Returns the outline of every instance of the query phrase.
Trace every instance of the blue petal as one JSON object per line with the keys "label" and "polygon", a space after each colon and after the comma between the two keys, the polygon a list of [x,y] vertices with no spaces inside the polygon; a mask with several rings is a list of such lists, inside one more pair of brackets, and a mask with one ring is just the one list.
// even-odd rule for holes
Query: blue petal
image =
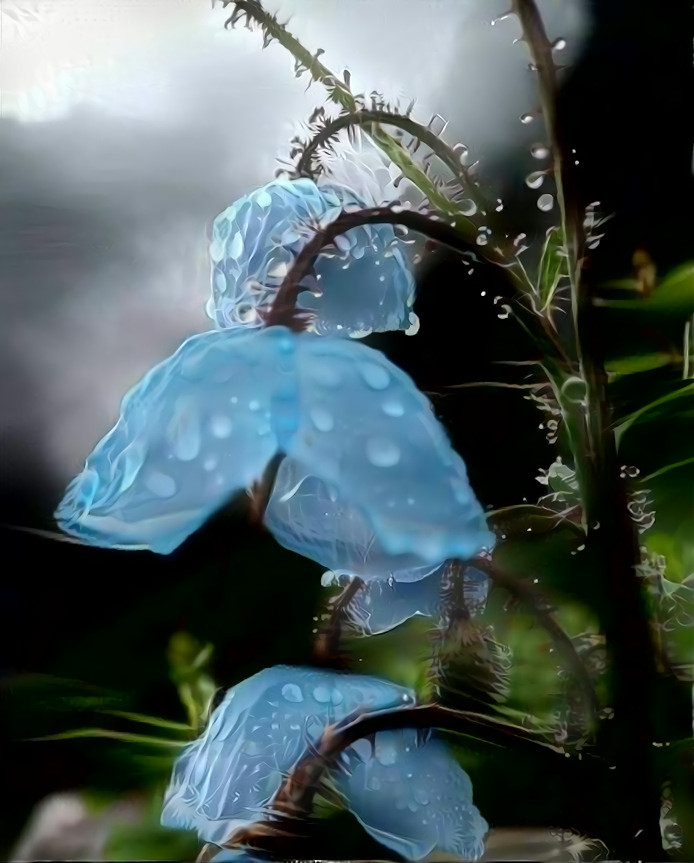
{"label": "blue petal", "polygon": [[[311,179],[277,180],[244,196],[215,219],[210,250],[212,262],[212,292],[206,311],[220,328],[261,326],[262,321],[257,311],[269,305],[297,255],[315,232],[316,227],[334,220],[345,206],[365,207],[364,201],[344,187],[317,186]],[[411,308],[414,297],[414,280],[391,225],[375,225],[356,228],[336,239],[336,249],[320,253],[315,265],[317,280],[299,295],[298,307],[316,312],[313,327],[320,334],[357,336],[372,331],[407,329],[412,325]]]}
{"label": "blue petal", "polygon": [[484,837],[489,827],[473,803],[471,782],[445,745],[434,738],[421,745],[415,730],[405,730],[378,733],[372,751],[360,749],[361,758],[350,756],[348,765],[349,776],[339,780],[339,786],[349,801],[349,807],[368,832],[378,841],[407,859],[420,860],[436,850],[468,859],[477,859],[484,852]]}
{"label": "blue petal", "polygon": [[[411,582],[401,581],[394,577],[373,579],[361,586],[346,610],[348,626],[359,634],[374,635],[389,631],[415,616],[423,616],[438,619],[443,617],[443,592],[442,577],[446,564],[420,580]],[[465,605],[470,614],[474,616],[484,609],[489,588],[488,576],[473,567],[469,566],[463,570]],[[349,576],[340,576],[339,583],[345,587],[349,581]]]}
{"label": "blue petal", "polygon": [[307,744],[318,742],[326,725],[339,721],[358,710],[369,712],[415,703],[412,691],[375,678],[304,668],[277,666],[262,671],[232,688],[212,716],[203,736],[187,747],[177,761],[165,799],[161,821],[166,826],[196,829],[202,839],[220,844],[235,830],[261,819],[268,802],[279,787],[282,779],[306,750]]}
{"label": "blue petal", "polygon": [[71,483],[55,515],[62,530],[95,545],[126,548],[147,548],[167,554],[179,545],[234,493],[249,486],[261,476],[266,466],[296,422],[292,414],[296,400],[294,389],[294,342],[282,327],[258,332],[213,332],[189,338],[174,355],[151,370],[123,399],[120,420],[92,452],[82,473]]}
{"label": "blue petal", "polygon": [[[299,430],[289,442],[285,452],[301,464],[310,466],[311,474],[327,484],[331,495],[351,507],[357,506],[383,550],[390,555],[414,555],[421,564],[439,564],[447,558],[469,559],[495,541],[486,526],[484,514],[469,485],[465,464],[452,448],[444,429],[436,419],[430,404],[408,376],[381,353],[357,342],[313,337],[303,333],[297,354],[301,416]],[[315,557],[316,549],[309,545],[302,553]],[[342,531],[339,521],[332,520],[330,529]],[[309,520],[316,514],[309,509]]]}
{"label": "blue petal", "polygon": [[[370,522],[358,506],[339,494],[336,487],[327,484],[311,474],[310,470],[292,458],[286,457],[280,465],[264,517],[265,526],[282,546],[308,557],[336,572],[367,579],[393,576],[399,581],[413,581],[423,578],[436,568],[431,564],[423,564],[421,559],[411,554],[392,555],[386,552],[376,538]],[[314,419],[321,423],[321,413],[314,411]],[[327,413],[322,416],[324,424],[329,422]]]}

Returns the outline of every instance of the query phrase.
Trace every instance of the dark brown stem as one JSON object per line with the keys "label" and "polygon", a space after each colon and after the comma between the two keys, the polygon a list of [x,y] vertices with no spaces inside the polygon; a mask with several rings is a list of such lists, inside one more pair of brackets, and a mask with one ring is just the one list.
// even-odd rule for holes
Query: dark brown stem
{"label": "dark brown stem", "polygon": [[466,711],[458,711],[435,704],[376,712],[348,718],[343,722],[326,729],[314,750],[304,755],[280,787],[267,807],[272,820],[237,831],[226,840],[225,847],[238,847],[244,845],[253,845],[270,831],[284,829],[284,824],[289,825],[287,832],[291,832],[291,823],[297,819],[307,817],[312,811],[314,798],[326,770],[335,765],[341,753],[358,740],[384,731],[408,728],[430,729],[434,728],[481,739],[495,745],[521,747],[532,752],[559,756],[563,764],[565,754],[563,748],[548,743],[526,729],[488,716]]}
{"label": "dark brown stem", "polygon": [[588,672],[571,639],[558,621],[542,594],[527,579],[521,578],[497,566],[487,557],[480,556],[472,561],[473,565],[487,574],[494,584],[502,588],[523,603],[538,623],[547,633],[559,652],[563,655],[568,666],[577,681],[590,726],[596,723],[601,707]]}
{"label": "dark brown stem", "polygon": [[[302,315],[295,307],[298,296],[303,289],[300,284],[310,271],[314,260],[324,247],[333,242],[335,238],[359,226],[371,224],[387,224],[400,225],[420,233],[461,254],[473,254],[477,259],[481,249],[461,236],[455,225],[440,216],[411,211],[396,205],[363,209],[356,212],[343,212],[332,222],[317,232],[298,254],[280,287],[272,305],[264,316],[266,326],[283,325],[295,330],[304,330],[307,325],[306,315]],[[498,252],[485,247],[484,260],[501,267],[510,275],[505,285],[507,299],[515,304],[518,319],[547,358],[547,362],[566,367],[569,362],[552,328],[544,317],[536,315],[523,300],[527,298],[521,285],[513,281],[513,274],[508,268],[505,258]]]}
{"label": "dark brown stem", "polygon": [[361,578],[354,576],[340,594],[335,598],[329,620],[317,635],[314,644],[314,661],[319,665],[323,666],[342,667],[340,656],[340,639],[346,611],[349,605],[364,583]]}

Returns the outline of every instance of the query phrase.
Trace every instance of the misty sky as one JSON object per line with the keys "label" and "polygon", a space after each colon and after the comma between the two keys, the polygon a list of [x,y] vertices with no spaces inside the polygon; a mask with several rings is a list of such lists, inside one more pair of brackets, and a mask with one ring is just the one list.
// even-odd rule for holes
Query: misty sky
{"label": "misty sky", "polygon": [[[212,327],[203,310],[208,290],[207,227],[218,213],[249,189],[272,179],[276,156],[324,96],[323,89],[293,76],[291,59],[276,42],[263,52],[259,33],[222,29],[229,12],[200,0],[3,0],[0,54],[0,236],[2,456],[5,479],[15,480],[28,462],[50,475],[57,489],[80,470],[85,456],[115,421],[121,396],[154,364],[172,353],[186,336]],[[435,111],[450,121],[445,139],[470,146],[472,161],[482,154],[526,158],[528,145],[542,136],[538,124],[522,125],[517,117],[536,105],[524,45],[511,45],[520,32],[514,18],[489,26],[493,17],[505,11],[506,2],[479,0],[267,0],[311,50],[325,48],[324,62],[339,72],[347,65],[356,91],[378,89],[405,105],[416,96],[415,118],[426,123]],[[585,25],[578,0],[544,0],[550,35],[568,37],[567,60],[578,50]]]}

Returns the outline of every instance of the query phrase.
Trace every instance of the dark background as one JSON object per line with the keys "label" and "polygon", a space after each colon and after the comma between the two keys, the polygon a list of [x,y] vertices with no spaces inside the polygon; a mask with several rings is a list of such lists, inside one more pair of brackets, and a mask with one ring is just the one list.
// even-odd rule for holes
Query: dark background
{"label": "dark background", "polygon": [[[75,726],[75,714],[64,707],[57,719],[48,684],[31,675],[49,675],[80,682],[75,688],[77,705],[86,683],[117,694],[123,707],[183,719],[166,663],[166,645],[171,634],[180,628],[216,645],[212,668],[218,684],[226,686],[271,663],[303,663],[310,659],[311,615],[321,592],[318,567],[285,551],[247,524],[240,506],[224,511],[170,557],[83,548],[3,528],[2,543],[4,577],[0,597],[0,659],[5,700],[4,736],[15,741],[0,752],[4,788],[12,793],[4,804],[0,845],[7,848],[36,801],[59,789],[120,782],[124,788],[138,786],[137,768],[110,769],[108,757],[81,746],[20,742],[22,738]],[[630,276],[635,248],[647,248],[662,272],[693,257],[692,174],[692,4],[675,0],[657,4],[628,0],[600,0],[590,5],[591,32],[579,63],[565,74],[559,113],[580,156],[579,177],[585,202],[600,200],[603,213],[615,213],[592,263],[601,278]],[[493,304],[495,274],[477,266],[475,274],[445,253],[436,253],[422,266],[416,311],[426,325],[415,339],[396,334],[369,339],[409,372],[422,389],[432,394],[438,413],[468,465],[471,482],[484,505],[497,507],[536,497],[542,492],[534,477],[555,458],[538,426],[538,412],[515,391],[472,388],[444,393],[445,385],[484,380],[523,380],[516,371],[492,364],[492,359],[527,359],[527,346]],[[51,515],[61,493],[31,441],[8,441],[0,502],[0,522],[54,529]],[[491,160],[482,173],[494,176],[513,218],[532,217],[534,203],[517,192],[529,164],[508,153],[503,162]],[[530,817],[506,798],[508,823]],[[451,69],[448,93],[456,93],[456,69]],[[21,368],[3,370],[11,379]],[[42,716],[43,705],[49,705],[50,719]],[[684,506],[692,508],[684,485]],[[11,194],[3,206],[12,209]]]}

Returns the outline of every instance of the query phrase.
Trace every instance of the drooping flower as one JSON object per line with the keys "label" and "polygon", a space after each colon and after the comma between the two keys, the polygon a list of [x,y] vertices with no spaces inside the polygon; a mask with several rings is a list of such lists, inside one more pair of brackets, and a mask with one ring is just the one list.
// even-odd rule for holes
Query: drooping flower
{"label": "drooping flower", "polygon": [[[443,578],[446,567],[445,563],[418,581],[401,581],[393,577],[371,579],[361,586],[345,609],[345,626],[356,633],[369,636],[389,631],[415,616],[429,617],[441,624],[445,624],[447,603]],[[474,616],[485,608],[489,587],[489,580],[486,574],[472,566],[466,566],[461,573],[464,585],[464,605],[469,614]],[[335,575],[332,581],[346,587],[351,576]]]}
{"label": "drooping flower", "polygon": [[[334,220],[344,208],[361,209],[367,205],[357,194],[343,186],[318,185],[309,179],[278,179],[242,197],[218,216],[214,221],[210,255],[212,263],[212,293],[205,310],[219,328],[260,327],[263,321],[258,312],[272,303],[283,280],[299,252],[314,235],[317,227],[323,227]],[[298,297],[297,307],[316,313],[310,328],[320,334],[361,336],[373,331],[406,330],[416,328],[416,318],[411,311],[415,287],[412,274],[392,225],[362,225],[335,239],[334,244],[319,255],[315,263],[316,277]]]}
{"label": "drooping flower", "polygon": [[173,356],[156,366],[124,398],[118,423],[94,449],[80,475],[71,484],[55,515],[62,529],[95,545],[172,552],[235,493],[259,480],[272,457],[280,451],[305,466],[336,496],[356,506],[387,555],[413,555],[421,566],[435,565],[450,557],[469,558],[493,543],[481,508],[470,487],[464,463],[455,452],[426,399],[407,376],[380,352],[355,341],[320,337],[279,327],[211,332],[189,338]]}
{"label": "drooping flower", "polygon": [[[317,744],[326,726],[356,714],[412,706],[416,703],[413,691],[376,678],[315,669],[279,666],[262,671],[232,688],[212,716],[203,735],[187,747],[176,762],[163,807],[162,822],[165,826],[196,829],[201,839],[221,845],[236,831],[263,818],[274,793],[311,744]],[[469,858],[481,856],[484,836],[489,827],[473,803],[470,780],[444,744],[433,738],[424,742],[414,729],[378,732],[371,740],[360,740],[343,752],[339,770],[333,771],[333,781],[353,813],[374,839],[408,859],[419,860],[435,849]]]}

